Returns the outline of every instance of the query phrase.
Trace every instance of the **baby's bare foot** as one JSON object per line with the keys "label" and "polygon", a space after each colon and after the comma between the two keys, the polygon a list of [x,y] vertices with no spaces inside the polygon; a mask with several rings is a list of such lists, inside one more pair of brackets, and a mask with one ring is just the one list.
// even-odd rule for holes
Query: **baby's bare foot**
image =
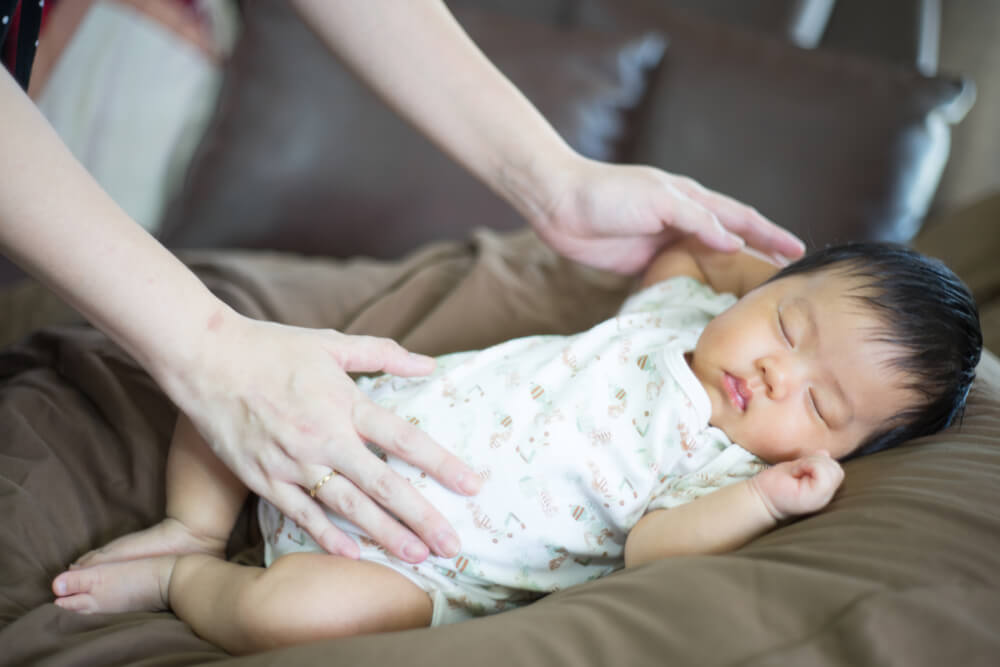
{"label": "baby's bare foot", "polygon": [[222,557],[226,544],[226,538],[205,536],[194,533],[185,524],[175,519],[167,518],[159,523],[149,528],[119,537],[101,548],[88,552],[70,566],[71,570],[90,567],[101,564],[165,555],[189,553],[203,553]]}
{"label": "baby's bare foot", "polygon": [[133,611],[158,611],[168,608],[168,586],[177,555],[171,555],[106,564],[64,572],[53,579],[52,590],[57,596],[55,604],[65,609],[83,613],[113,613]]}

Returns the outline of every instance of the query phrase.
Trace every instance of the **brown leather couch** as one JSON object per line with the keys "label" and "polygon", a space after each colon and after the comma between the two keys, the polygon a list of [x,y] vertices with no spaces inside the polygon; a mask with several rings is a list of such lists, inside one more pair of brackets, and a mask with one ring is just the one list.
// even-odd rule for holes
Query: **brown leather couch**
{"label": "brown leather couch", "polygon": [[[960,121],[975,95],[972,82],[956,76],[926,76],[935,70],[933,1],[903,0],[869,3],[858,0],[767,0],[751,3],[710,0],[454,0],[449,4],[486,53],[514,80],[571,144],[588,156],[620,162],[644,162],[686,175],[749,203],[816,246],[835,240],[866,238],[909,240],[920,228],[948,158],[950,124]],[[466,238],[474,227],[510,229],[524,224],[518,215],[391,113],[330,55],[284,2],[244,2],[244,30],[226,67],[223,90],[210,126],[161,225],[160,238],[171,248],[253,247],[341,257],[360,255],[394,259],[430,240]],[[0,257],[0,285],[13,282],[24,274]]]}
{"label": "brown leather couch", "polygon": [[[696,178],[705,185],[745,200],[816,247],[837,240],[872,238],[908,241],[920,229],[948,155],[949,125],[961,119],[975,95],[972,83],[956,76],[923,76],[916,66],[933,70],[920,39],[934,31],[920,11],[928,3],[894,1],[889,9],[851,1],[832,3],[809,0],[771,0],[756,3],[649,0],[456,0],[450,4],[471,35],[579,151],[604,160],[648,163]],[[523,224],[515,213],[386,109],[330,56],[283,2],[246,2],[244,32],[231,59],[216,115],[163,226],[163,240],[172,247],[242,246],[341,256],[396,257],[429,240],[464,238],[477,225],[506,230]]]}
{"label": "brown leather couch", "polygon": [[[949,155],[950,126],[960,120],[976,95],[973,82],[955,75],[936,75],[934,1],[904,0],[870,3],[859,0],[764,0],[752,3],[712,0],[454,0],[449,4],[486,53],[512,78],[572,145],[590,157],[623,162],[644,162],[687,175],[753,205],[815,247],[836,240],[877,238],[908,241],[919,231]],[[173,249],[243,247],[338,257],[397,258],[430,241],[467,238],[475,227],[509,230],[525,224],[516,213],[387,109],[322,47],[287,4],[274,0],[244,3],[243,30],[225,69],[224,82],[211,123],[160,226],[160,239]],[[29,282],[10,288],[25,274],[0,256],[0,304],[6,313],[0,344],[12,342],[40,325],[77,319],[60,301]]]}

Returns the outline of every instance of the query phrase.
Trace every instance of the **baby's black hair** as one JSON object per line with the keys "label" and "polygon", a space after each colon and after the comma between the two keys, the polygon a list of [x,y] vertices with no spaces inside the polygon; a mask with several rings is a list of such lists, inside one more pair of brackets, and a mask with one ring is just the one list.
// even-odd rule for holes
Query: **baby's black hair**
{"label": "baby's black hair", "polygon": [[854,296],[873,309],[886,327],[876,339],[900,347],[903,352],[891,363],[907,377],[905,387],[924,397],[921,403],[895,416],[885,427],[868,437],[848,458],[864,455],[890,448],[910,439],[934,433],[947,427],[962,414],[981,354],[982,337],[977,306],[968,288],[944,263],[897,244],[872,242],[855,242],[823,248],[779,270],[768,282],[791,276],[835,269],[860,280],[859,290]]}

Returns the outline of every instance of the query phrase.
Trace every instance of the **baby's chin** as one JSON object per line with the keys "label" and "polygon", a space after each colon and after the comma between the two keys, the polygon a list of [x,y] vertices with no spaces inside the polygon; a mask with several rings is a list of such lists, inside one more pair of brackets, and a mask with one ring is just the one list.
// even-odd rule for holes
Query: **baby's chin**
{"label": "baby's chin", "polygon": [[715,420],[709,420],[709,426],[717,428],[724,433],[730,442],[739,446],[753,454],[759,458],[765,458],[756,452],[757,449],[752,442],[746,442],[742,441],[735,429],[728,428],[724,420]]}

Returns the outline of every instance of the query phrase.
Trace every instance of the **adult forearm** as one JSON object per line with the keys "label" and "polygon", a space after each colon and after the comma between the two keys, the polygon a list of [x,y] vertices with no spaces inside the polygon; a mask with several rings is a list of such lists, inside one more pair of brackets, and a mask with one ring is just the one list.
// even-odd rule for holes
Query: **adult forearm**
{"label": "adult forearm", "polygon": [[776,521],[749,482],[744,481],[730,485],[683,505],[667,510],[656,510],[643,517],[630,534],[626,543],[625,560],[627,568],[670,556],[724,553],[735,549],[775,527]]}
{"label": "adult forearm", "polygon": [[385,0],[293,0],[300,13],[334,53],[338,55],[388,103],[440,147],[530,219],[543,215],[550,202],[546,201],[548,180],[559,177],[560,165],[575,159],[576,155],[524,95],[484,56],[441,2]]}
{"label": "adult forearm", "polygon": [[131,353],[154,374],[166,367],[178,367],[181,356],[193,350],[196,334],[222,306],[190,271],[137,224],[109,197],[66,148],[53,129],[7,73],[0,74],[0,107],[7,130],[0,135],[0,249],[34,276],[45,283]]}
{"label": "adult forearm", "polygon": [[[460,543],[445,518],[402,477],[392,472],[364,446],[368,440],[422,468],[455,492],[476,493],[481,480],[460,459],[437,446],[422,430],[369,401],[347,373],[383,371],[410,376],[430,373],[434,360],[410,354],[388,339],[346,336],[335,331],[299,328],[241,317],[211,294],[184,265],[137,225],[100,189],[5,71],[0,71],[0,108],[7,126],[0,139],[0,248],[50,286],[129,351],[188,416],[214,453],[252,490],[292,517],[328,551],[356,558],[358,545],[329,521],[321,502],[357,525],[394,554],[412,563],[426,559],[428,544],[440,556],[453,557]],[[307,492],[333,470],[340,473],[314,498]]]}

